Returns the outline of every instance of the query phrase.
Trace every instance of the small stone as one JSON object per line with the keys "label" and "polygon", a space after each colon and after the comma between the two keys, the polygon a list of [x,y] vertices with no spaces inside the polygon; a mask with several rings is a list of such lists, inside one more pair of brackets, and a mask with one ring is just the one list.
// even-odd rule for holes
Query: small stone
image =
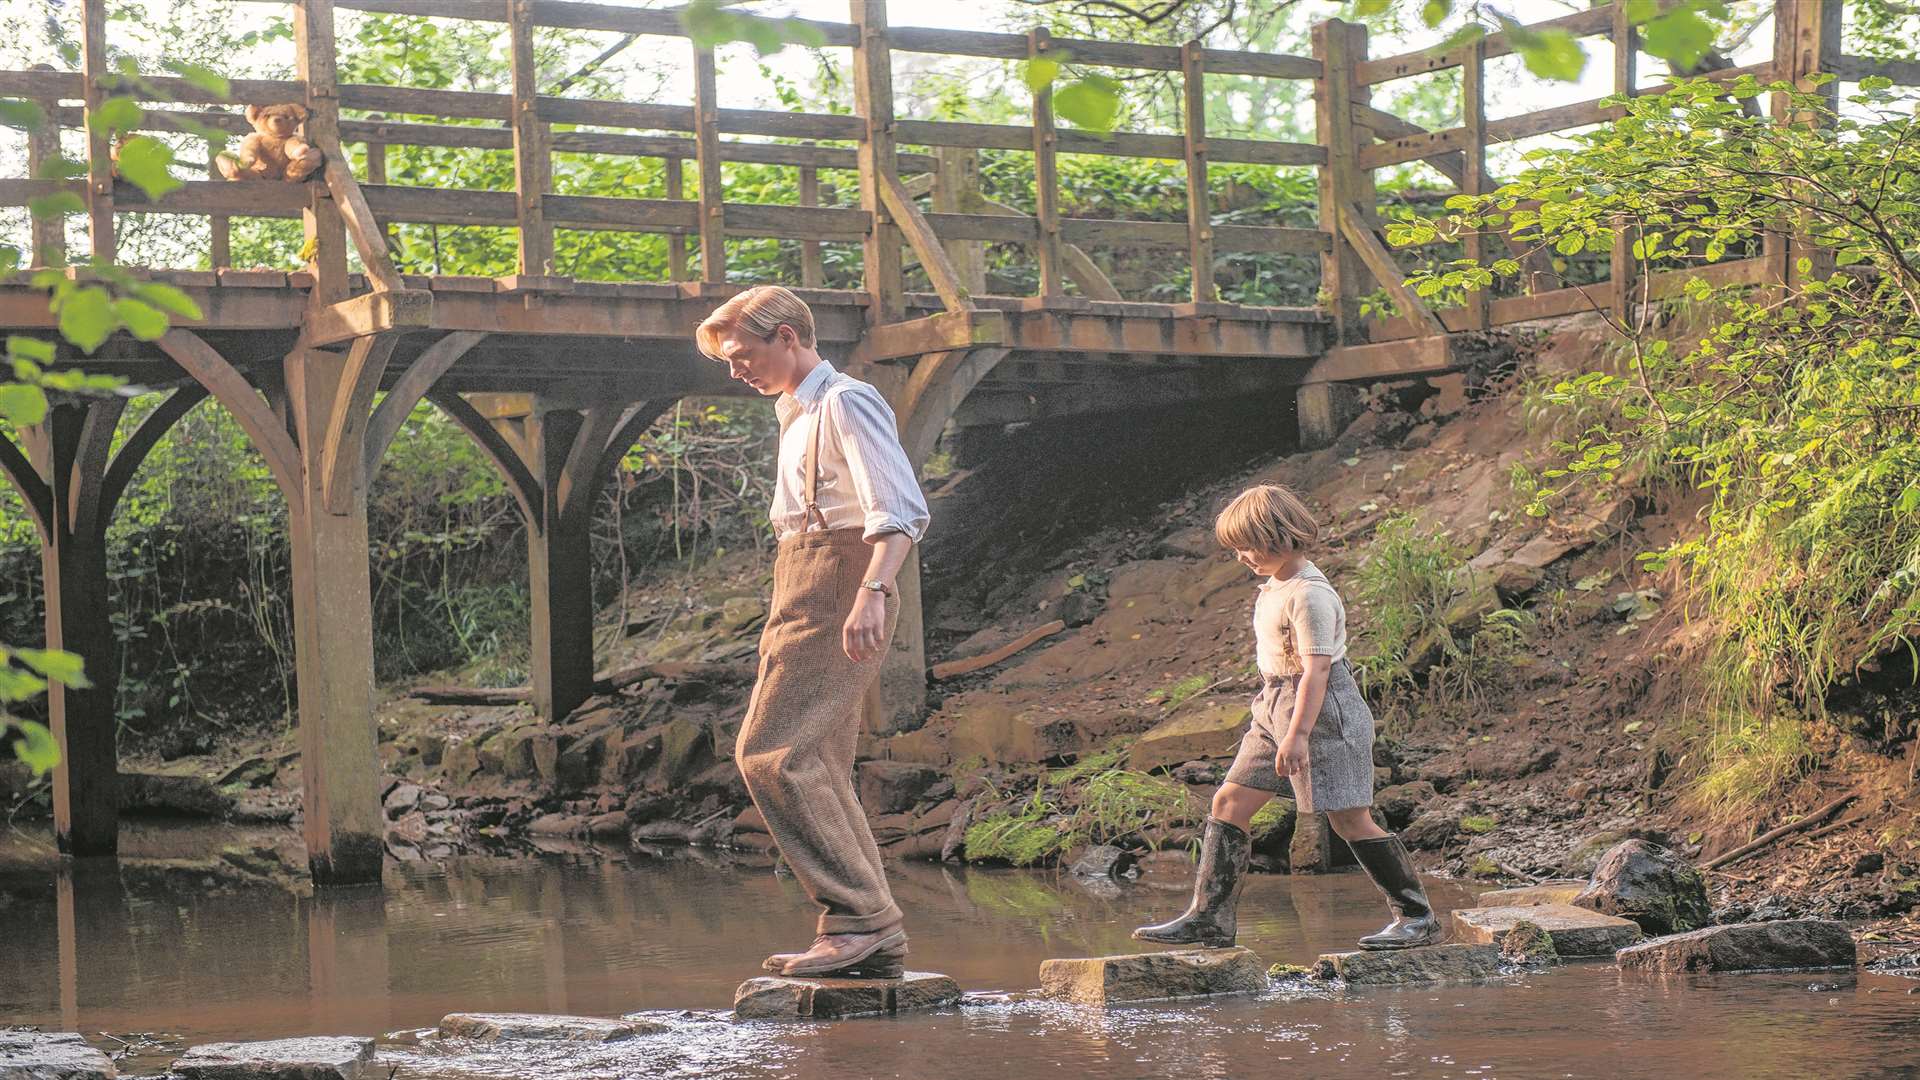
{"label": "small stone", "polygon": [[583,831],[587,820],[577,815],[560,813],[548,813],[535,818],[527,827],[528,832],[540,835],[556,835],[561,836],[572,835]]}
{"label": "small stone", "polygon": [[1502,940],[1500,946],[1502,959],[1511,964],[1530,966],[1546,966],[1558,963],[1560,959],[1553,938],[1537,924],[1529,920],[1522,919],[1514,924]]}
{"label": "small stone", "polygon": [[1184,763],[1172,769],[1169,774],[1175,780],[1191,786],[1204,785],[1218,785],[1224,772],[1221,767],[1209,762],[1196,760]]}
{"label": "small stone", "polygon": [[80,1034],[72,1032],[0,1031],[0,1080],[113,1080],[119,1073],[106,1054],[88,1044]]}
{"label": "small stone", "polygon": [[409,783],[400,783],[385,797],[384,804],[387,815],[390,819],[398,818],[415,809],[422,797],[423,791],[419,786]]}
{"label": "small stone", "polygon": [[859,762],[855,769],[858,794],[862,806],[870,816],[882,816],[906,811],[914,807],[943,776],[938,769],[922,764],[881,760]]}
{"label": "small stone", "polygon": [[860,979],[763,977],[747,980],[736,991],[733,1017],[737,1020],[774,1019],[836,1019],[942,1007],[959,1003],[962,995],[957,982],[945,975],[909,971],[900,979]]}
{"label": "small stone", "polygon": [[625,837],[630,827],[624,810],[615,810],[609,812],[595,815],[586,822],[586,831],[589,836],[606,839]]}
{"label": "small stone", "polygon": [[1265,965],[1247,948],[1172,951],[1044,961],[1040,969],[1041,993],[1047,998],[1097,1006],[1117,1003],[1264,991],[1269,986]]}
{"label": "small stone", "polygon": [[1568,799],[1573,802],[1581,802],[1587,799],[1595,789],[1595,785],[1587,781],[1578,781],[1569,787],[1567,793]]}
{"label": "small stone", "polygon": [[1123,876],[1134,866],[1136,856],[1124,849],[1111,845],[1098,845],[1087,850],[1070,868],[1070,873],[1078,877],[1111,879]]}
{"label": "small stone", "polygon": [[1535,924],[1552,938],[1556,952],[1563,957],[1608,956],[1641,938],[1640,928],[1629,920],[1567,905],[1539,905],[1535,906],[1455,909],[1452,913],[1455,934],[1461,941],[1498,944],[1522,921]]}
{"label": "small stone", "polygon": [[1425,780],[1417,780],[1406,783],[1381,787],[1376,791],[1374,804],[1386,818],[1390,827],[1396,829],[1404,828],[1418,816],[1421,808],[1434,799],[1437,793],[1433,784]]}
{"label": "small stone", "polygon": [[454,1013],[443,1018],[439,1026],[439,1035],[444,1038],[464,1038],[478,1041],[535,1040],[586,1042],[610,1042],[668,1030],[667,1025],[648,1021],[559,1015],[512,1013]]}
{"label": "small stone", "polygon": [[1323,980],[1341,980],[1350,985],[1377,985],[1481,980],[1499,975],[1500,949],[1490,944],[1454,943],[1398,950],[1357,951],[1322,955],[1314,967],[1314,977]]}
{"label": "small stone", "polygon": [[171,1064],[171,1072],[187,1080],[357,1080],[372,1076],[373,1039],[363,1037],[325,1036],[249,1042],[208,1044],[193,1047]]}
{"label": "small stone", "polygon": [[1638,838],[1620,843],[1605,854],[1594,870],[1591,884],[1571,902],[1574,906],[1631,919],[1652,935],[1687,932],[1710,924],[1711,909],[1702,875],[1695,868],[1665,848]]}
{"label": "small stone", "polygon": [[1743,971],[1853,967],[1857,958],[1857,947],[1845,924],[1832,920],[1802,919],[1715,926],[1655,939],[1620,951],[1617,957],[1619,968],[1666,972]]}
{"label": "small stone", "polygon": [[1864,876],[1878,872],[1884,868],[1885,862],[1884,854],[1877,851],[1866,853],[1858,857],[1849,869],[1850,876]]}
{"label": "small stone", "polygon": [[1430,850],[1442,847],[1458,834],[1461,820],[1461,813],[1451,805],[1434,804],[1427,807],[1404,828],[1399,833],[1404,844],[1415,850]]}

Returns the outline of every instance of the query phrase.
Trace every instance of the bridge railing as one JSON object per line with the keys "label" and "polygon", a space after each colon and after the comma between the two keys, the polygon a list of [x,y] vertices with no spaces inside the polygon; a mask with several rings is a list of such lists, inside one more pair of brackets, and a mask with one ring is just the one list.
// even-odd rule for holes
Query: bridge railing
{"label": "bridge railing", "polygon": [[[1761,255],[1647,275],[1623,230],[1600,281],[1568,281],[1542,252],[1527,252],[1506,237],[1466,236],[1463,253],[1484,259],[1488,243],[1513,245],[1531,271],[1518,294],[1472,293],[1462,306],[1435,311],[1400,284],[1419,251],[1390,252],[1381,239],[1375,171],[1422,160],[1463,191],[1490,191],[1489,147],[1608,121],[1623,111],[1598,99],[1490,119],[1487,113],[1487,63],[1515,51],[1508,33],[1452,48],[1369,58],[1364,27],[1335,21],[1314,28],[1312,57],[1057,38],[1043,30],[1014,34],[888,26],[884,0],[851,0],[852,21],[807,23],[826,48],[851,50],[857,103],[852,115],[719,107],[712,50],[694,45],[675,14],[564,0],[255,0],[294,6],[300,80],[235,80],[233,102],[306,102],[322,142],[364,144],[362,175],[328,176],[329,186],[193,181],[154,201],[113,180],[105,140],[92,138],[86,179],[0,179],[0,205],[15,206],[64,188],[86,198],[94,257],[113,259],[115,214],[190,214],[210,219],[210,265],[231,263],[230,221],[237,217],[353,216],[356,197],[379,225],[474,225],[515,229],[518,277],[555,286],[555,229],[664,235],[668,281],[726,282],[729,239],[770,237],[800,244],[801,286],[826,286],[822,244],[861,245],[862,281],[879,322],[900,319],[906,305],[903,249],[924,268],[945,308],[965,307],[984,289],[981,244],[1019,244],[1035,253],[1038,304],[1061,305],[1120,298],[1089,249],[1184,248],[1191,315],[1218,301],[1215,258],[1229,251],[1318,256],[1321,288],[1341,345],[1357,345],[1521,322],[1669,294],[1699,272],[1724,281],[1778,280],[1790,265],[1784,240]],[[893,54],[932,54],[1007,61],[1066,56],[1075,65],[1174,75],[1184,107],[1177,133],[1085,132],[1056,122],[1049,88],[1034,93],[1029,124],[983,124],[894,116]],[[334,9],[501,23],[514,61],[511,93],[336,83]],[[531,42],[537,26],[642,35],[681,41],[694,71],[692,105],[594,100],[543,94],[535,79]],[[1073,217],[1064,213],[1058,158],[1075,153],[1179,161],[1187,174],[1186,222]],[[1709,78],[1807,79],[1816,70],[1920,85],[1920,62],[1873,62],[1840,52],[1840,3],[1776,4],[1774,57],[1764,63],[1706,73]],[[1312,81],[1315,143],[1217,137],[1206,130],[1205,87],[1208,74]],[[1206,176],[1211,162],[1317,169],[1318,218],[1313,229],[1216,223]],[[83,0],[83,72],[0,72],[0,95],[37,99],[60,126],[79,127],[108,84],[102,0]],[[397,145],[511,152],[516,180],[511,190],[421,188],[389,182],[386,155]],[[664,162],[664,198],[556,194],[552,180],[554,154],[624,155]],[[1388,82],[1459,69],[1461,125],[1425,131],[1370,104],[1373,88]],[[1612,3],[1531,26],[1612,39],[1614,90],[1640,94],[1637,46],[1625,3]],[[1031,154],[1034,214],[1014,212],[981,199],[969,159],[983,151]],[[792,206],[728,201],[720,171],[727,161],[797,168],[799,198]],[[229,104],[224,109],[150,109],[145,126],[166,132],[197,122],[237,133],[247,126]],[[182,78],[147,77],[145,94],[175,106],[214,105],[213,95]],[[861,192],[854,206],[819,206],[823,174],[853,172]],[[1362,317],[1363,300],[1377,289],[1393,298],[1397,318]],[[34,229],[47,252],[63,251],[64,224],[50,221]],[[28,145],[33,168],[58,148],[44,132]],[[362,221],[353,233],[364,261],[380,261]]]}

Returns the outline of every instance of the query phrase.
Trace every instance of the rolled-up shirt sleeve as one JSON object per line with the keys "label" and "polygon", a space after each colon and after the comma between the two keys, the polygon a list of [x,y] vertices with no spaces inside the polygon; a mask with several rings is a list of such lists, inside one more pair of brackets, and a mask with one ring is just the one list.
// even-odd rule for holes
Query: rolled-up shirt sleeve
{"label": "rolled-up shirt sleeve", "polygon": [[840,435],[841,448],[848,463],[853,489],[863,514],[863,537],[870,541],[887,532],[901,532],[917,543],[923,538],[930,519],[926,500],[898,437],[895,416],[883,397],[869,386],[855,385],[842,392],[828,394],[826,404],[833,430]]}

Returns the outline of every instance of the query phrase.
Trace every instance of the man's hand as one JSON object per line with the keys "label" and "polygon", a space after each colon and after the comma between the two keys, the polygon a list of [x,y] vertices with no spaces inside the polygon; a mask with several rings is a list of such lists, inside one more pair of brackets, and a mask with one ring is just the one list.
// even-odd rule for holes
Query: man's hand
{"label": "man's hand", "polygon": [[1290,732],[1278,742],[1274,768],[1280,775],[1289,777],[1307,773],[1309,762],[1307,739],[1302,735]]}
{"label": "man's hand", "polygon": [[847,656],[855,662],[862,661],[878,653],[884,644],[886,611],[884,593],[860,587],[852,609],[843,627],[843,648]]}

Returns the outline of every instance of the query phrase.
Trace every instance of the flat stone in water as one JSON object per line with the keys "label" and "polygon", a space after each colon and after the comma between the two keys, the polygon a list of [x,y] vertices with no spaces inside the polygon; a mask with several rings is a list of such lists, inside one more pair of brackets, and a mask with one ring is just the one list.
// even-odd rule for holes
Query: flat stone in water
{"label": "flat stone in water", "polygon": [[171,1073],[188,1080],[360,1080],[373,1077],[374,1040],[364,1037],[326,1036],[237,1043],[216,1043],[192,1047],[171,1065]]}
{"label": "flat stone in water", "polygon": [[1498,945],[1515,924],[1523,920],[1536,924],[1551,938],[1556,953],[1563,958],[1610,956],[1620,949],[1639,941],[1642,935],[1638,925],[1629,920],[1563,904],[1544,904],[1532,906],[1510,906],[1456,909],[1452,913],[1455,936],[1466,942]]}
{"label": "flat stone in water", "polygon": [[1399,950],[1365,950],[1321,955],[1312,973],[1315,978],[1326,980],[1338,979],[1350,985],[1385,985],[1480,980],[1500,975],[1501,956],[1498,948],[1490,944],[1472,944],[1457,942]]}
{"label": "flat stone in water", "polygon": [[1247,948],[1187,950],[1048,960],[1040,968],[1041,993],[1047,998],[1095,1005],[1265,991],[1270,986],[1265,964]]}
{"label": "flat stone in water", "polygon": [[442,1018],[438,1033],[445,1038],[464,1038],[482,1041],[518,1040],[541,1040],[591,1042],[609,1042],[669,1030],[666,1025],[648,1021],[545,1014],[503,1013],[455,1013]]}
{"label": "flat stone in water", "polygon": [[1479,907],[1528,906],[1557,905],[1570,904],[1573,898],[1581,893],[1586,886],[1587,882],[1572,882],[1561,884],[1548,884],[1483,892],[1479,894],[1477,902]]}
{"label": "flat stone in water", "polygon": [[71,1032],[0,1031],[0,1080],[112,1080],[118,1075],[116,1068],[106,1054],[88,1044],[80,1034]]}
{"label": "flat stone in water", "polygon": [[1853,967],[1857,959],[1857,947],[1846,925],[1833,920],[1803,919],[1716,926],[1659,938],[1620,951],[1616,959],[1619,968],[1663,972],[1746,971],[1843,967]]}
{"label": "flat stone in water", "polygon": [[962,993],[958,983],[946,975],[922,972],[907,972],[899,979],[817,979],[771,976],[749,979],[736,990],[733,1015],[736,1020],[775,1019],[835,1019],[941,1007],[959,1003]]}

